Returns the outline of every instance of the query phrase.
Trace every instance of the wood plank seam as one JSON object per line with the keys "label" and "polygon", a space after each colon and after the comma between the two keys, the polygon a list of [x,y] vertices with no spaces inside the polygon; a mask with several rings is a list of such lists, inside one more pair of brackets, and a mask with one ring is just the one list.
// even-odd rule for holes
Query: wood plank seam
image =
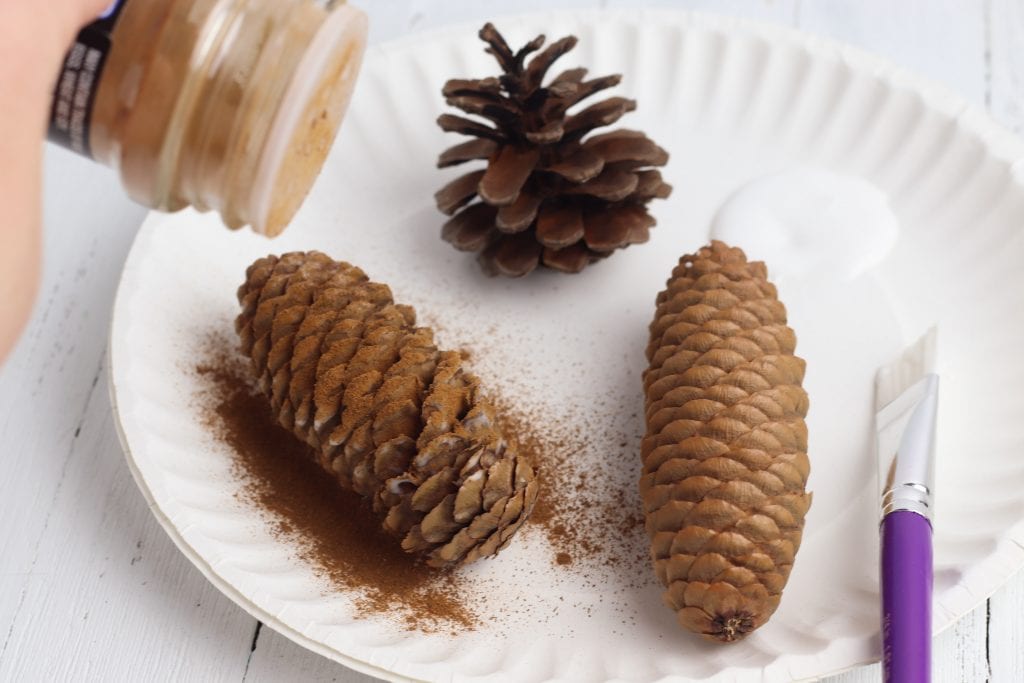
{"label": "wood plank seam", "polygon": [[242,683],[245,683],[254,654],[257,648],[261,632],[264,625],[262,621],[257,620],[253,635],[249,653],[246,662],[242,678]]}
{"label": "wood plank seam", "polygon": [[985,656],[987,671],[987,680],[991,680],[992,674],[991,651],[990,643],[991,639],[991,598],[986,599],[985,642]]}
{"label": "wood plank seam", "polygon": [[33,549],[33,554],[28,573],[20,594],[18,603],[2,647],[0,651],[0,662],[2,662],[6,653],[17,624],[29,590],[29,579],[34,574],[39,557],[40,545],[49,527],[53,513],[67,474],[68,469],[76,449],[84,422],[104,368],[106,355],[106,346],[104,346],[97,369],[86,398],[78,417],[73,437],[61,467],[60,475],[49,504],[41,531]]}
{"label": "wood plank seam", "polygon": [[[984,105],[987,112],[991,115],[993,113],[992,100],[992,0],[983,0],[984,57],[983,61],[984,69]],[[991,597],[986,599],[985,606],[986,613],[985,618],[985,644],[986,682],[991,681],[992,673],[991,644],[991,615],[992,601]]]}

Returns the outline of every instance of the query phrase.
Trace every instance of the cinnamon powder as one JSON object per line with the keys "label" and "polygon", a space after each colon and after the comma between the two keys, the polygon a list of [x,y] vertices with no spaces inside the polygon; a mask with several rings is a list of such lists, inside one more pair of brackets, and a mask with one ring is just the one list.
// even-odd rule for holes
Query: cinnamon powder
{"label": "cinnamon powder", "polygon": [[402,551],[397,541],[381,533],[379,522],[365,500],[345,490],[315,462],[312,449],[275,423],[266,399],[253,388],[244,358],[230,351],[229,341],[219,337],[210,339],[205,359],[195,368],[205,386],[206,421],[218,439],[231,449],[235,467],[246,483],[238,495],[266,516],[276,537],[293,545],[299,558],[310,565],[333,589],[359,593],[354,605],[360,615],[387,615],[401,621],[405,627],[427,632],[466,630],[477,626],[479,618],[461,598],[459,573],[438,571],[417,563],[412,556]]}
{"label": "cinnamon powder", "polygon": [[[239,474],[247,483],[239,496],[267,517],[276,535],[296,548],[296,556],[313,567],[332,589],[358,595],[354,605],[359,616],[384,615],[410,628],[428,632],[455,632],[510,623],[508,606],[479,600],[479,587],[458,573],[443,573],[418,564],[380,531],[379,521],[361,498],[345,491],[313,461],[312,450],[276,424],[264,397],[252,387],[247,361],[233,351],[233,340],[212,337],[203,361],[196,369],[204,380],[207,421],[219,440],[231,449]],[[599,402],[554,414],[521,386],[491,380],[491,387],[502,385],[497,395],[490,395],[503,431],[536,466],[541,486],[538,503],[524,530],[527,538],[540,534],[549,546],[554,584],[594,590],[615,602],[652,582],[647,544],[635,481],[639,435],[618,432],[603,415],[612,407]],[[541,618],[537,604],[521,604],[518,596],[514,610],[533,622]],[[568,604],[589,615],[593,605],[577,598]],[[635,623],[627,602],[617,608],[630,623]]]}
{"label": "cinnamon powder", "polygon": [[619,442],[621,460],[594,458],[593,443],[609,440],[601,437],[599,420],[576,414],[568,425],[525,404],[494,400],[503,432],[515,440],[520,452],[532,459],[542,485],[529,527],[541,529],[552,550],[552,565],[565,568],[571,565],[582,565],[576,570],[584,572],[596,566],[616,569],[628,583],[645,580],[648,574],[647,543],[635,487],[632,481],[636,452],[628,440]]}
{"label": "cinnamon powder", "polygon": [[[485,350],[496,345],[515,346],[519,334],[493,325],[467,332],[450,329],[449,319],[431,316],[426,322],[440,336],[448,336],[465,357],[483,361],[475,370],[481,375],[503,433],[533,464],[540,486],[537,503],[523,531],[526,537],[540,532],[549,546],[551,567],[560,573],[571,573],[574,584],[605,590],[609,571],[613,573],[619,586],[634,588],[655,585],[638,488],[640,443],[644,425],[638,414],[622,415],[622,401],[594,395],[578,405],[556,405],[545,401],[542,387],[553,378],[530,375],[530,363],[497,361]],[[584,360],[567,363],[561,370],[568,374],[587,371]],[[464,302],[454,302],[455,309],[464,315],[469,311]],[[642,405],[642,395],[637,395],[635,405]]]}

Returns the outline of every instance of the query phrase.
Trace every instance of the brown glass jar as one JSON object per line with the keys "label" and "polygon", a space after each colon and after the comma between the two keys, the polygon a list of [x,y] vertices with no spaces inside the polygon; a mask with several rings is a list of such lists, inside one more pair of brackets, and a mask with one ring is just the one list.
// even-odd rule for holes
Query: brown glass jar
{"label": "brown glass jar", "polygon": [[275,236],[288,224],[309,191],[332,144],[352,94],[366,44],[367,24],[364,13],[344,3],[325,0],[121,0],[79,35],[57,83],[50,129],[52,139],[117,170],[131,198],[153,208],[171,212],[190,206],[202,211],[217,210],[232,229],[250,224],[259,233]]}

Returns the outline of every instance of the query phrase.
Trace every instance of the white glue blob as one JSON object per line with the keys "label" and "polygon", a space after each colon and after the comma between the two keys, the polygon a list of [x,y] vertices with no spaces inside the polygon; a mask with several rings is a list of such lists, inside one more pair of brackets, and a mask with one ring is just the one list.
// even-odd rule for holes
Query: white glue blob
{"label": "white glue blob", "polygon": [[750,181],[735,192],[722,204],[713,221],[711,237],[742,248],[751,259],[763,260],[768,266],[771,277],[803,279],[809,277],[846,281],[854,279],[884,259],[897,240],[898,222],[883,191],[861,178],[809,167],[799,167]]}

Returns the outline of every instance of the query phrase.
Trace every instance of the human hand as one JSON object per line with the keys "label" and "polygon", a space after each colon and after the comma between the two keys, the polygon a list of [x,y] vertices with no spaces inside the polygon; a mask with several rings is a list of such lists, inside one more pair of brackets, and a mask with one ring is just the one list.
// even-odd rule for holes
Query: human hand
{"label": "human hand", "polygon": [[111,0],[4,0],[0,5],[0,93],[4,94],[0,107],[0,205],[4,214],[0,224],[0,363],[4,359],[17,339],[30,313],[38,285],[41,237],[42,149],[53,87],[65,53],[80,28],[106,9]]}

